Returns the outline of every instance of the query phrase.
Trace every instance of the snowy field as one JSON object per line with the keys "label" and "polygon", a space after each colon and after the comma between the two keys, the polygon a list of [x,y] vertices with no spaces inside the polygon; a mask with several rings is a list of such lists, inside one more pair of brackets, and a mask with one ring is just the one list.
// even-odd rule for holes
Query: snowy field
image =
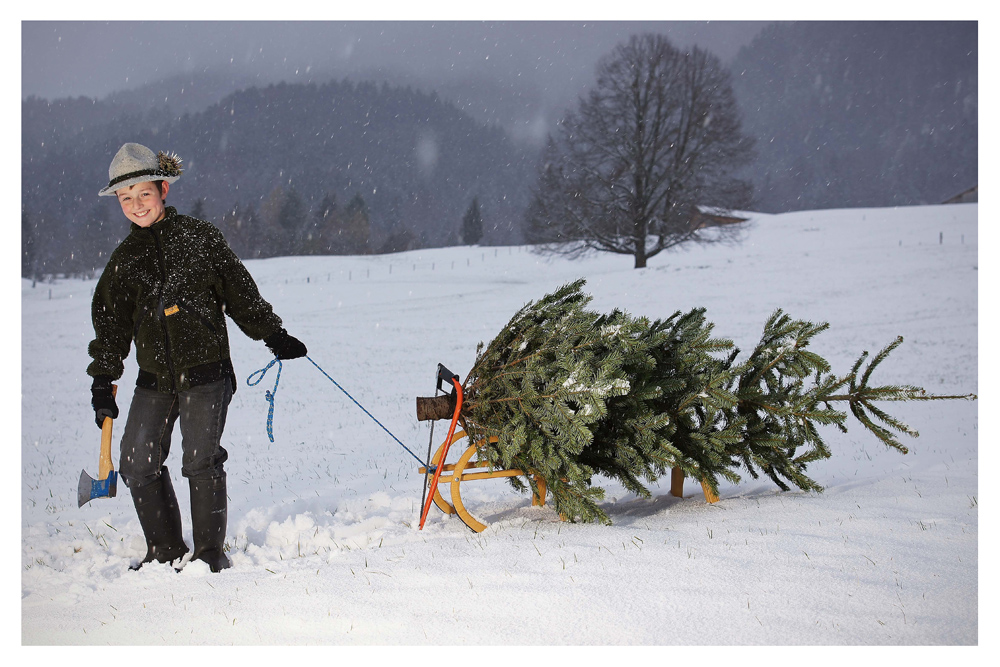
{"label": "snowy field", "polygon": [[[489,528],[478,534],[432,507],[424,530],[417,530],[423,480],[414,459],[305,359],[284,362],[274,413],[274,444],[267,439],[265,390],[273,388],[276,367],[253,388],[245,379],[271,359],[264,345],[229,330],[240,386],[230,409],[223,445],[229,450],[229,570],[213,575],[199,562],[179,572],[158,563],[128,571],[146,550],[127,487],[119,482],[118,497],[76,506],[80,470],[96,476],[100,431],[94,426],[86,368],[92,281],[21,282],[21,642],[26,645],[784,645],[979,645],[979,577],[978,402],[954,401],[886,406],[920,432],[907,456],[888,450],[851,418],[848,433],[826,432],[833,458],[813,464],[807,473],[827,488],[824,493],[782,492],[766,479],[721,484],[721,502],[709,506],[690,480],[683,499],[668,495],[669,479],[661,480],[652,499],[637,499],[604,479],[605,508],[615,525],[569,524],[498,479],[463,484],[463,500]],[[645,270],[633,270],[629,256],[601,255],[577,261],[539,257],[527,248],[448,248],[369,257],[277,258],[246,263],[289,331],[309,345],[309,356],[421,458],[427,451],[430,424],[415,421],[415,396],[433,396],[438,361],[465,378],[480,340],[488,342],[523,304],[582,276],[598,310],[618,307],[653,318],[704,305],[717,333],[749,351],[768,317],[778,306],[794,317],[832,324],[812,345],[843,374],[863,350],[876,352],[901,334],[906,340],[879,368],[874,383],[913,383],[939,395],[978,392],[978,204],[906,208],[816,211],[755,216],[739,246],[693,247],[653,258]],[[187,484],[180,476],[180,436],[167,462],[180,498],[187,542],[191,544]],[[130,358],[120,385],[114,464],[137,370]],[[476,662],[516,659],[493,652]],[[447,423],[438,421],[434,439],[443,438]]]}

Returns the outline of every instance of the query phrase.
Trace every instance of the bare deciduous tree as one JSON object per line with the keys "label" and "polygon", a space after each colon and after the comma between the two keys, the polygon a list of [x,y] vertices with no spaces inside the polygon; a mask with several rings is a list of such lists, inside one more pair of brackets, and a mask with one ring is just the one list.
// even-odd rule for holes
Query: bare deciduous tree
{"label": "bare deciduous tree", "polygon": [[636,269],[645,267],[647,260],[665,249],[687,242],[708,242],[727,237],[724,230],[707,231],[695,211],[700,206],[725,210],[750,206],[751,186],[733,175],[752,158],[752,140],[743,135],[729,74],[717,57],[701,49],[679,50],[661,35],[634,36],[599,62],[595,87],[579,102],[578,111],[568,113],[545,150],[543,164],[526,217],[525,236],[548,252],[579,254],[594,250],[634,255]]}

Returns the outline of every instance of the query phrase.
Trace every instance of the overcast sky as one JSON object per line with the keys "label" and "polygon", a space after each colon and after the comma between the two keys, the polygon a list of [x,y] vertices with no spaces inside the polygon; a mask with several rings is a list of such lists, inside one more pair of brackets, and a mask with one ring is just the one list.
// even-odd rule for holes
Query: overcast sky
{"label": "overcast sky", "polygon": [[551,123],[552,117],[572,105],[592,79],[597,60],[633,34],[649,31],[665,34],[677,45],[699,44],[728,62],[767,23],[761,22],[714,21],[660,22],[562,22],[558,21],[460,22],[391,21],[381,22],[215,22],[109,22],[23,21],[22,26],[22,98],[33,95],[49,99],[71,96],[103,97],[113,92],[132,89],[177,73],[207,71],[224,75],[253,76],[263,84],[281,80],[292,82],[321,81],[345,77],[373,79],[438,91],[477,117],[501,122],[516,134],[539,133]]}

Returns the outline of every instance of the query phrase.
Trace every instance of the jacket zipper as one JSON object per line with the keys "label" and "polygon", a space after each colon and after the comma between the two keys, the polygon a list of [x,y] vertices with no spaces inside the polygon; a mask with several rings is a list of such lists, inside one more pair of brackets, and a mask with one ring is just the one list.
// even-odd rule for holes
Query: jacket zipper
{"label": "jacket zipper", "polygon": [[170,346],[170,339],[166,322],[164,295],[165,284],[167,279],[164,256],[160,242],[155,232],[150,230],[157,253],[157,257],[161,273],[161,284],[158,305],[158,310],[157,315],[163,329],[164,337],[166,358],[171,385],[171,392],[176,393],[176,384],[175,375]]}

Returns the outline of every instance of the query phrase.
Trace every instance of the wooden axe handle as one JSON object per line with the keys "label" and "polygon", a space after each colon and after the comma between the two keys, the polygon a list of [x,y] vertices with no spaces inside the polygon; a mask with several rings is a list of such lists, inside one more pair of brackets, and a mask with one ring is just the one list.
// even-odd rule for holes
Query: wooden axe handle
{"label": "wooden axe handle", "polygon": [[[99,462],[98,480],[103,480],[108,478],[110,472],[114,470],[111,455],[111,451],[113,420],[111,417],[105,417],[102,426],[101,448]],[[117,389],[117,385],[112,384],[112,394],[116,397]]]}

